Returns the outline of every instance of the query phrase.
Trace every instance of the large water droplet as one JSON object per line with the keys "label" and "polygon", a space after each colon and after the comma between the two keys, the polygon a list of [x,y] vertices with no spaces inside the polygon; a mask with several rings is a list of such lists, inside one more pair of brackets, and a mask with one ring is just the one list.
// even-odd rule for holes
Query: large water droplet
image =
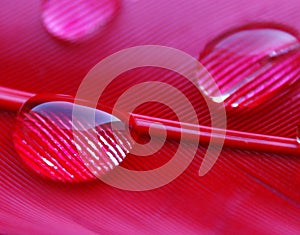
{"label": "large water droplet", "polygon": [[33,107],[30,103],[24,107],[18,116],[15,131],[13,137],[16,150],[27,166],[40,175],[53,180],[65,182],[79,182],[91,180],[101,176],[107,173],[116,167],[126,156],[132,148],[132,143],[128,137],[124,123],[117,118],[105,112],[93,109],[94,115],[95,125],[91,125],[88,115],[92,109],[84,106],[76,105],[77,112],[75,116],[73,112],[74,104],[69,102],[59,101],[52,101],[39,104]]}
{"label": "large water droplet", "polygon": [[86,38],[94,34],[103,26],[112,19],[116,12],[118,8],[118,0],[47,0],[43,3],[42,12],[42,16],[44,24],[49,33],[56,37],[67,41],[76,42]]}
{"label": "large water droplet", "polygon": [[201,77],[199,80],[199,86],[214,102],[225,102],[226,107],[254,107],[274,95],[281,90],[295,83],[298,79],[300,75],[300,44],[298,38],[290,32],[277,27],[271,27],[267,25],[253,25],[240,28],[226,33],[211,42],[205,49],[200,58],[202,64],[206,67],[213,77],[220,90],[221,94],[217,92],[211,80]]}

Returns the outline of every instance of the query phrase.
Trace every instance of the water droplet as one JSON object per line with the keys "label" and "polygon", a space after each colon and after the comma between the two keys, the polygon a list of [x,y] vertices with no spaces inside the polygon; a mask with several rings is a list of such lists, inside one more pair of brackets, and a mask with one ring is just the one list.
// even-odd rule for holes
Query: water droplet
{"label": "water droplet", "polygon": [[240,107],[254,107],[274,95],[281,90],[293,84],[297,81],[300,74],[300,44],[298,38],[288,30],[277,27],[273,27],[266,25],[250,25],[226,33],[211,42],[200,56],[200,60],[213,77],[221,93],[218,93],[213,85],[211,80],[200,77],[199,82],[199,87],[215,102],[224,102],[227,107],[237,108]]}
{"label": "water droplet", "polygon": [[[74,104],[69,102],[61,101],[51,101],[36,105],[29,102],[22,110],[17,117],[16,125],[13,137],[15,146],[18,153],[27,166],[40,175],[53,180],[65,182],[81,182],[91,180],[106,174],[120,164],[132,148],[132,144],[125,128],[125,124],[115,117],[103,111],[92,109],[88,107],[76,105],[77,112],[75,116],[73,112]],[[91,125],[88,116],[92,110],[94,113],[95,126]]]}
{"label": "water droplet", "polygon": [[89,37],[97,32],[100,28],[106,24],[112,19],[116,12],[118,8],[118,0],[47,0],[43,3],[42,12],[42,18],[45,26],[49,33],[56,37],[67,41],[76,42]]}

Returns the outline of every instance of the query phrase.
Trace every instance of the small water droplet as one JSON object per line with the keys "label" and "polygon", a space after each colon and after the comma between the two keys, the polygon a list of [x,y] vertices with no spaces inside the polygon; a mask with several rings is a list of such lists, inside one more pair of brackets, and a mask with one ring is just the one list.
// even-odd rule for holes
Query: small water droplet
{"label": "small water droplet", "polygon": [[[99,110],[95,110],[88,107],[76,105],[77,110],[81,111],[74,116],[73,112],[74,104],[69,102],[59,101],[52,101],[34,105],[29,102],[18,115],[13,137],[15,146],[19,155],[29,168],[40,175],[53,180],[65,182],[81,182],[91,180],[106,174],[120,164],[132,148],[132,143],[128,137],[124,123],[114,116]],[[95,126],[91,125],[87,116],[92,109],[95,115]]]}
{"label": "small water droplet", "polygon": [[76,42],[89,37],[96,33],[102,27],[110,21],[116,13],[118,6],[118,0],[47,0],[43,3],[42,10],[42,18],[45,26],[49,33],[54,36],[60,39],[72,42]]}
{"label": "small water droplet", "polygon": [[259,24],[255,25],[247,26],[225,33],[207,45],[200,57],[200,60],[213,77],[221,93],[221,96],[216,90],[210,79],[200,77],[199,82],[199,86],[214,102],[224,102],[227,107],[237,108],[240,107],[254,107],[274,95],[279,91],[295,83],[298,79],[300,75],[300,44],[298,38],[287,30],[273,26]]}

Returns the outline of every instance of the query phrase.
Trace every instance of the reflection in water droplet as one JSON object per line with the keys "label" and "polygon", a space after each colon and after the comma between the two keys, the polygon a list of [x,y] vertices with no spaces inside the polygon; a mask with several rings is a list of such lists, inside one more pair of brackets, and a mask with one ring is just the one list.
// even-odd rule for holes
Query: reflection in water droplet
{"label": "reflection in water droplet", "polygon": [[103,26],[112,19],[116,12],[118,8],[118,0],[47,0],[43,3],[42,12],[42,16],[44,24],[48,32],[54,36],[63,40],[74,42],[79,41],[88,37],[95,33]]}
{"label": "reflection in water droplet", "polygon": [[221,97],[217,92],[211,82],[211,80],[200,77],[198,85],[201,89],[216,102],[225,102],[226,107],[254,107],[282,89],[296,82],[300,74],[300,44],[297,37],[286,31],[276,28],[260,25],[254,26],[254,25],[238,29],[225,34],[210,43],[205,49],[200,58],[201,62],[211,74],[214,78],[221,92]]}
{"label": "reflection in water droplet", "polygon": [[73,104],[68,102],[55,101],[43,103],[32,108],[28,106],[21,111],[17,119],[14,135],[14,142],[17,152],[25,163],[35,172],[47,178],[54,180],[65,182],[79,182],[91,180],[106,174],[122,162],[133,146],[129,140],[124,123],[115,117],[105,112],[98,110],[95,111],[95,127],[93,127],[87,118],[90,108],[77,105],[77,109],[80,108],[80,114],[72,118]]}

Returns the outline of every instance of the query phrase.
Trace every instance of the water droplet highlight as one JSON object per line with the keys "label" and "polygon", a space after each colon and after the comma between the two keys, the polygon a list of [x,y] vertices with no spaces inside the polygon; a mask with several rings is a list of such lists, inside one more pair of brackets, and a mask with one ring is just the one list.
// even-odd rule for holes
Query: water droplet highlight
{"label": "water droplet highlight", "polygon": [[200,76],[198,84],[200,88],[215,102],[224,102],[227,107],[236,108],[240,107],[244,108],[255,107],[281,90],[293,84],[298,80],[300,73],[300,44],[298,38],[287,30],[262,24],[247,26],[227,32],[211,42],[204,50],[200,57],[201,62],[211,74],[219,88],[220,92],[216,91],[215,87],[210,80]]}
{"label": "water droplet highlight", "polygon": [[13,137],[15,146],[19,155],[29,168],[43,177],[57,181],[66,182],[82,182],[95,179],[106,174],[119,165],[130,151],[132,147],[131,139],[128,137],[125,125],[121,120],[103,111],[97,110],[93,110],[94,114],[95,126],[91,125],[87,116],[92,108],[76,105],[80,111],[79,115],[74,116],[73,110],[74,104],[69,102],[59,101],[52,101],[39,104],[33,107],[30,103],[24,107],[18,116]]}
{"label": "water droplet highlight", "polygon": [[42,16],[43,22],[46,28],[50,34],[58,38],[66,41],[75,42],[88,38],[99,31],[102,27],[110,21],[116,13],[117,9],[119,8],[117,0],[47,0],[43,3],[42,10]]}

